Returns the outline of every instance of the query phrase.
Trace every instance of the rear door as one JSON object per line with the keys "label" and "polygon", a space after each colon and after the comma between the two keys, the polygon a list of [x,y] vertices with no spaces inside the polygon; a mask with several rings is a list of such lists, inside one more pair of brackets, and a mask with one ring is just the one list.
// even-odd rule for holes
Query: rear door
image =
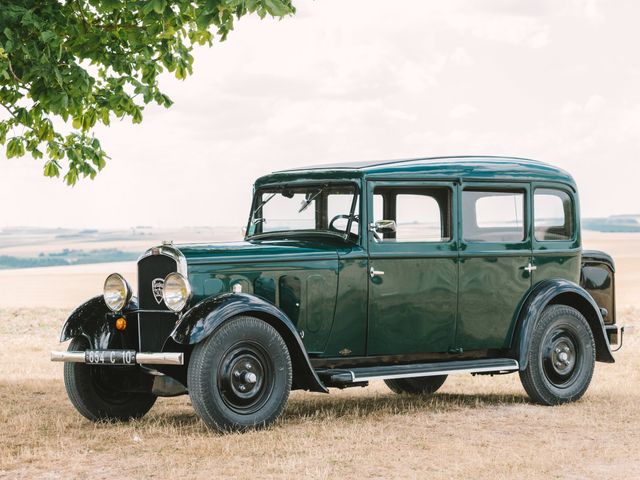
{"label": "rear door", "polygon": [[368,232],[369,267],[368,355],[401,354],[448,351],[453,340],[457,305],[457,252],[455,238],[454,184],[445,182],[368,182],[368,221],[395,220],[398,231],[378,235]]}
{"label": "rear door", "polygon": [[464,351],[506,348],[509,344],[515,319],[521,303],[532,284],[532,265],[531,224],[529,212],[530,185],[526,183],[500,184],[483,183],[464,183],[460,194],[461,216],[460,269],[459,300],[455,347]]}

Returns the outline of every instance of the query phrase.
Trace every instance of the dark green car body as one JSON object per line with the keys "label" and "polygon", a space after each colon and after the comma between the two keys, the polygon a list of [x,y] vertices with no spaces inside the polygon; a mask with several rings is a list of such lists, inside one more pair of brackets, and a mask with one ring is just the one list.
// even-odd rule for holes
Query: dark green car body
{"label": "dark green car body", "polygon": [[[619,341],[615,315],[615,268],[611,258],[600,252],[585,252],[582,248],[579,202],[575,180],[564,170],[533,160],[497,157],[449,157],[321,166],[277,172],[257,179],[245,241],[232,243],[174,245],[170,242],[150,250],[139,260],[138,295],[121,311],[109,311],[100,296],[77,309],[62,329],[62,341],[85,336],[91,349],[124,349],[185,355],[171,365],[140,365],[142,369],[155,374],[154,395],[187,394],[187,371],[192,350],[232,318],[247,314],[271,324],[284,339],[292,361],[294,388],[326,392],[327,387],[361,385],[370,380],[453,373],[503,373],[526,369],[534,324],[547,306],[565,304],[583,315],[592,331],[597,361],[614,362],[610,345]],[[337,216],[349,221],[343,234],[327,228],[326,201],[315,200],[316,223],[325,229],[264,231],[261,211],[276,191],[291,199],[298,190],[317,186],[317,193],[307,194],[300,213],[322,192],[336,188],[355,193],[351,212]],[[381,220],[413,234],[417,224],[399,218],[399,196],[406,195],[429,199],[439,225],[435,238],[402,240],[394,230],[377,230]],[[170,311],[155,290],[156,282],[177,271],[189,279],[190,299],[182,311]],[[537,195],[559,201],[562,223],[539,216]],[[488,197],[497,206],[482,212],[469,213]],[[117,332],[114,322],[123,317],[131,327]],[[514,207],[513,221],[497,223],[492,216],[509,217]],[[501,202],[506,198],[512,203],[507,212]],[[173,385],[157,381],[161,378],[170,379]]]}

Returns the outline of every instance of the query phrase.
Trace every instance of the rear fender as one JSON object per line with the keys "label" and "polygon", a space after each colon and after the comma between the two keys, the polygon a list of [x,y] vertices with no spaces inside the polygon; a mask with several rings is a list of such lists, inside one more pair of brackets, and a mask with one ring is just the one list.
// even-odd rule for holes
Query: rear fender
{"label": "rear fender", "polygon": [[596,360],[601,362],[610,363],[615,363],[607,337],[601,312],[595,301],[588,292],[578,285],[565,279],[548,279],[535,286],[527,298],[521,310],[515,335],[512,341],[512,351],[519,360],[520,369],[524,370],[527,366],[531,340],[536,322],[545,308],[550,305],[557,304],[567,305],[576,309],[586,318],[594,337],[596,348]]}
{"label": "rear fender", "polygon": [[304,345],[294,325],[285,313],[272,304],[254,295],[243,293],[228,293],[205,299],[186,312],[182,317],[171,334],[171,338],[179,345],[194,345],[207,338],[226,321],[236,316],[244,314],[254,316],[268,323],[276,329],[282,337],[286,344],[292,359],[294,388],[327,393],[327,389],[320,380],[312,366]]}

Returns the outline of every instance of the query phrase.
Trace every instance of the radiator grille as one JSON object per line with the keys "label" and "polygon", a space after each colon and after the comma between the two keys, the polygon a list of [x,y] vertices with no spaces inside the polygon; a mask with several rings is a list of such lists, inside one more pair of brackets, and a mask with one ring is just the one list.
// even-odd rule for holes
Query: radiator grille
{"label": "radiator grille", "polygon": [[[178,270],[178,261],[174,255],[167,255],[160,253],[160,249],[155,249],[158,253],[154,254],[152,249],[151,254],[142,257],[138,262],[138,296],[140,312],[138,317],[139,335],[139,350],[143,352],[160,352],[165,342],[175,325],[177,319],[176,315],[167,308],[162,298],[162,289],[165,277],[169,274]],[[143,310],[155,310],[152,312]]]}

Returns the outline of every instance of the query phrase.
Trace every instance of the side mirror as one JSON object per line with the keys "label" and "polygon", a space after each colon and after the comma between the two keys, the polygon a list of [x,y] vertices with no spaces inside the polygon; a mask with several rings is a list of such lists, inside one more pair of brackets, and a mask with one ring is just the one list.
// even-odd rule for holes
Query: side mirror
{"label": "side mirror", "polygon": [[391,220],[383,219],[384,220],[379,220],[375,222],[371,225],[371,230],[377,233],[382,233],[380,234],[388,233],[397,232],[397,225],[395,220]]}

